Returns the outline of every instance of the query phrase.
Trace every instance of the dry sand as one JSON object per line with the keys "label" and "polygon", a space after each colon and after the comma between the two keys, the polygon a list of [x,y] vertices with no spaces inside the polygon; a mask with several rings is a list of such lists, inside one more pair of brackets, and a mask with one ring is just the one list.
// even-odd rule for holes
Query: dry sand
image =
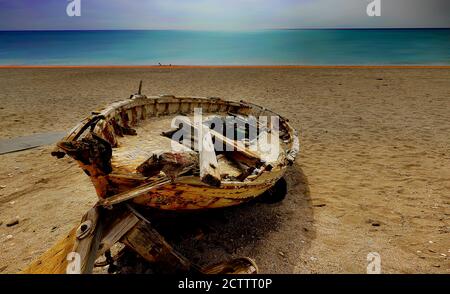
{"label": "dry sand", "polygon": [[[232,100],[243,99],[263,105],[289,118],[300,133],[301,152],[296,163],[287,174],[288,194],[283,202],[271,205],[258,203],[211,214],[206,235],[198,240],[190,238],[179,241],[177,247],[200,264],[219,261],[230,256],[249,256],[255,259],[264,273],[366,273],[367,253],[378,252],[381,256],[383,273],[450,273],[450,70],[445,69],[59,69],[0,69],[0,138],[8,138],[36,133],[67,130],[91,112],[113,101],[126,98],[136,91],[139,80],[144,80],[144,93],[207,96],[217,96]],[[50,155],[51,146],[0,156],[0,273],[14,273],[41,254],[78,222],[83,213],[97,200],[88,178],[70,159],[55,160]],[[6,223],[18,216],[18,225],[7,227]]]}

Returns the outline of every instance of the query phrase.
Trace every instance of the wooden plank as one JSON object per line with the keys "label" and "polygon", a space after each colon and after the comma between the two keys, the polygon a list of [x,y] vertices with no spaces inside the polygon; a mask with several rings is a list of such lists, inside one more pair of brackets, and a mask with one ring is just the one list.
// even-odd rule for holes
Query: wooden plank
{"label": "wooden plank", "polygon": [[204,130],[199,130],[190,120],[189,118],[185,117],[177,117],[175,124],[179,124],[181,123],[186,126],[189,126],[201,132],[198,133],[209,131],[211,135],[215,138],[216,141],[225,145],[226,149],[225,151],[231,152],[233,154],[230,156],[235,156],[237,160],[241,161],[246,164],[250,166],[260,167],[264,163],[258,154],[252,151],[236,141],[224,136],[216,131],[203,126]]}
{"label": "wooden plank", "polygon": [[[79,226],[75,227],[68,233],[66,237],[61,240],[37,259],[20,272],[24,274],[66,274],[69,263],[68,260],[69,254],[75,250],[80,254],[84,247],[86,249],[84,255],[85,265],[101,256],[108,249],[117,242],[140,221],[132,212],[128,210],[119,215],[112,213],[113,219],[108,220],[109,224],[105,230],[97,249],[86,252],[94,246],[86,244],[86,242],[82,243],[77,238],[77,231]],[[83,218],[83,222],[88,219],[92,219],[96,217],[96,213],[91,209]],[[98,224],[96,234],[101,235]],[[84,273],[89,272],[84,269]]]}
{"label": "wooden plank", "polygon": [[105,229],[105,232],[101,240],[97,254],[97,257],[102,255],[116,243],[129,231],[139,222],[139,218],[135,216],[132,212],[127,210],[126,212],[119,216],[115,217],[114,221],[108,226],[108,229]]}
{"label": "wooden plank", "polygon": [[[114,195],[110,197],[99,200],[99,205],[100,205],[106,208],[110,208],[114,205],[127,201],[146,194],[165,185],[173,182],[173,179],[170,178],[170,176],[162,176],[149,183],[144,184],[130,190]],[[188,166],[177,172],[177,176],[180,176],[192,170],[196,166]],[[169,163],[163,160],[162,162],[166,169],[168,167]],[[162,171],[167,172],[163,167]],[[165,154],[168,155],[168,153]]]}
{"label": "wooden plank", "polygon": [[97,252],[100,242],[102,234],[103,224],[100,218],[100,207],[93,207],[83,216],[82,221],[78,228],[76,232],[76,240],[73,247],[72,252],[78,253],[80,258],[80,273],[92,273],[95,261],[97,257]]}
{"label": "wooden plank", "polygon": [[241,181],[242,182],[249,176],[253,173],[256,168],[252,166],[248,166],[239,161],[235,160],[236,159],[230,156],[228,159],[238,166],[241,172],[239,176],[237,176],[237,180]]}
{"label": "wooden plank", "polygon": [[199,156],[200,176],[201,180],[205,183],[214,186],[219,187],[221,183],[221,178],[218,164],[211,135],[209,131],[206,131],[204,135],[203,134],[202,146],[199,151]]}
{"label": "wooden plank", "polygon": [[180,271],[186,272],[192,269],[191,263],[185,258],[173,249],[155,229],[149,223],[144,220],[140,220],[137,225],[126,234],[120,241],[129,247],[149,262],[157,262],[169,267],[173,272]]}
{"label": "wooden plank", "polygon": [[99,200],[99,204],[105,207],[109,208],[116,204],[144,195],[152,190],[160,187],[171,182],[168,177],[164,177],[154,182],[148,183],[140,186],[131,190],[121,193],[115,195],[105,199]]}

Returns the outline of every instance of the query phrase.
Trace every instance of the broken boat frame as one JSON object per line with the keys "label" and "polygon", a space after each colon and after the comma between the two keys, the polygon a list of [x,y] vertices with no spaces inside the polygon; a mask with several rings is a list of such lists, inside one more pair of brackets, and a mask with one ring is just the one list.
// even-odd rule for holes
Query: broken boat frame
{"label": "broken boat frame", "polygon": [[[116,242],[121,242],[150,262],[162,262],[177,270],[207,273],[257,273],[257,266],[251,259],[243,258],[204,268],[198,267],[174,250],[152,226],[150,222],[137,211],[137,206],[142,205],[164,210],[196,210],[230,206],[249,201],[272,187],[283,175],[288,165],[292,164],[299,150],[297,133],[290,125],[288,120],[267,109],[251,103],[226,101],[219,98],[177,97],[170,95],[147,97],[141,94],[142,81],[138,93],[126,100],[117,102],[85,119],[58,143],[52,154],[59,158],[68,155],[76,160],[80,166],[91,179],[99,198],[98,203],[84,215],[79,226],[75,228],[62,240],[25,269],[22,273],[91,273],[96,259],[107,252]],[[248,116],[279,116],[279,128],[275,131],[269,126],[269,133],[280,138],[281,151],[279,156],[270,162],[262,159],[262,155],[241,144],[208,128],[201,142],[210,146],[218,143],[233,147],[232,151],[216,155],[213,148],[206,151],[153,154],[145,158],[126,153],[131,147],[146,148],[146,141],[132,141],[130,148],[127,138],[140,137],[140,125],[150,125],[162,117],[191,114],[195,108],[200,108],[206,113],[216,115],[231,115],[249,124]],[[224,158],[226,164],[236,166],[239,172],[233,177],[221,173],[218,158]],[[125,158],[115,158],[120,147],[125,150]],[[167,133],[173,134],[177,129],[159,135],[167,141]],[[191,124],[192,130],[205,127]],[[181,118],[180,124],[190,124]],[[198,154],[194,158],[185,154]]]}

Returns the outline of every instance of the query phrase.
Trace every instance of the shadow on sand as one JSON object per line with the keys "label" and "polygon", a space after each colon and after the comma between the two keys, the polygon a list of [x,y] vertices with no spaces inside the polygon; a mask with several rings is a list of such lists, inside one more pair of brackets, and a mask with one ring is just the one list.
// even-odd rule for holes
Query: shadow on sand
{"label": "shadow on sand", "polygon": [[[275,194],[281,192],[287,193],[285,200],[270,204],[266,201],[268,197],[261,197],[242,205],[234,207],[197,212],[185,213],[164,213],[149,211],[152,215],[152,223],[173,247],[196,264],[203,266],[237,257],[247,256],[255,259],[260,268],[260,272],[271,273],[292,273],[297,265],[300,252],[309,247],[311,241],[315,236],[313,224],[313,214],[307,178],[299,165],[295,165],[285,173],[286,187],[279,186]],[[137,265],[132,263],[143,263],[137,258],[126,254],[128,261],[119,261],[129,269],[133,267],[133,272],[157,272],[156,268],[141,264]],[[281,198],[282,195],[269,195]]]}

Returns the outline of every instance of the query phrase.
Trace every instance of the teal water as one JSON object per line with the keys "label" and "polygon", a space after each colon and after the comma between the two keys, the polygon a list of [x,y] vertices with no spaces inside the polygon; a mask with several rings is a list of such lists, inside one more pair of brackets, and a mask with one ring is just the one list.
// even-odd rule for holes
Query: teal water
{"label": "teal water", "polygon": [[154,65],[161,64],[184,65],[450,65],[450,29],[409,29],[407,30],[270,30],[247,32],[166,31],[162,30],[144,31],[48,31],[0,32],[0,65]]}

